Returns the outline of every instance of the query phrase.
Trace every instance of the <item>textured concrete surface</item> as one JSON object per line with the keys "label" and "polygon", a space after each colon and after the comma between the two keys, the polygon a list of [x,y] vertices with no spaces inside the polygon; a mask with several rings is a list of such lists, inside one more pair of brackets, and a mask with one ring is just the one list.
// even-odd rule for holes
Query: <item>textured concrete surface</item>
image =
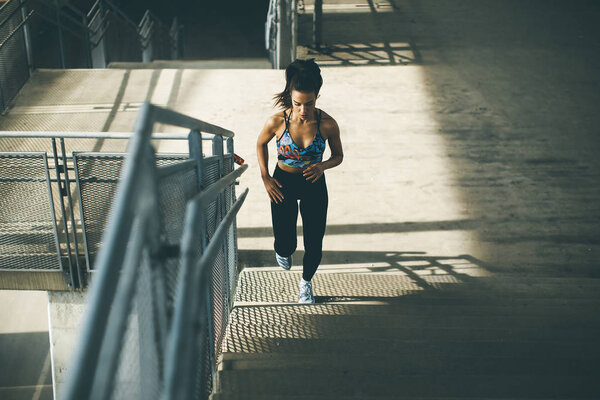
{"label": "textured concrete surface", "polygon": [[77,342],[82,324],[85,314],[85,293],[79,292],[66,292],[50,291],[48,294],[48,307],[50,342],[50,349],[52,357],[52,378],[55,393],[60,394],[61,385],[65,382],[68,365],[71,360],[73,348]]}

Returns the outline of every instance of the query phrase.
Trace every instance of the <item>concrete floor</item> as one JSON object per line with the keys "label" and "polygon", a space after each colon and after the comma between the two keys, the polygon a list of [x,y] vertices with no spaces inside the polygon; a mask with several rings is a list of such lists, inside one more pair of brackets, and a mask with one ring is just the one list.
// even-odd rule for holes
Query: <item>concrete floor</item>
{"label": "concrete floor", "polygon": [[[346,157],[342,166],[327,173],[330,207],[320,293],[322,301],[362,301],[401,294],[336,291],[326,278],[327,271],[372,268],[369,273],[398,262],[414,262],[408,270],[387,272],[411,273],[412,281],[436,269],[414,263],[420,257],[466,259],[478,272],[500,277],[486,295],[480,285],[462,301],[485,303],[491,320],[478,320],[477,324],[510,323],[511,307],[520,307],[519,324],[532,318],[532,309],[547,312],[510,348],[514,353],[527,348],[524,338],[549,332],[573,345],[551,355],[557,360],[564,356],[576,364],[583,356],[594,374],[598,364],[598,341],[592,335],[598,328],[600,227],[600,135],[600,30],[597,25],[600,15],[598,2],[538,1],[398,1],[383,13],[339,9],[326,15],[324,30],[325,51],[318,53],[306,46],[300,50],[321,60],[325,82],[318,105],[339,120]],[[250,273],[273,272],[269,209],[255,161],[254,139],[271,109],[270,97],[284,86],[282,71],[178,70],[157,71],[41,72],[34,76],[0,124],[0,129],[128,130],[132,127],[138,102],[148,99],[236,131],[236,151],[250,163],[241,185],[252,190],[238,218],[240,258]],[[246,303],[294,301],[292,275],[273,279],[281,290],[279,297],[247,297]],[[108,110],[72,111],[72,104],[108,105]],[[41,372],[45,350],[40,350],[31,370]],[[439,286],[450,287],[460,282],[441,276]],[[102,149],[114,150],[125,146],[100,143]],[[419,303],[415,309],[402,308],[404,313],[416,313],[425,306]],[[112,83],[98,86],[102,73]],[[558,397],[570,398],[567,385]],[[444,313],[438,300],[437,318]],[[490,351],[480,343],[475,348]],[[32,377],[27,385],[38,384]]]}

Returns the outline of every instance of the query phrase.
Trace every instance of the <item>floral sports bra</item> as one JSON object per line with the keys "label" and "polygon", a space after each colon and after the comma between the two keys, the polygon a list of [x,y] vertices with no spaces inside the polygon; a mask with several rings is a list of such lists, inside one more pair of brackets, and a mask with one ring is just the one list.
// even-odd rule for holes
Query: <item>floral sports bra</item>
{"label": "floral sports bra", "polygon": [[286,125],[285,131],[277,141],[277,152],[279,162],[285,165],[296,168],[304,168],[315,163],[321,162],[325,147],[325,141],[320,132],[320,123],[322,112],[320,109],[317,118],[317,130],[314,138],[310,145],[303,149],[295,143],[292,138],[289,131],[289,120],[291,112],[287,117],[284,110],[284,118]]}

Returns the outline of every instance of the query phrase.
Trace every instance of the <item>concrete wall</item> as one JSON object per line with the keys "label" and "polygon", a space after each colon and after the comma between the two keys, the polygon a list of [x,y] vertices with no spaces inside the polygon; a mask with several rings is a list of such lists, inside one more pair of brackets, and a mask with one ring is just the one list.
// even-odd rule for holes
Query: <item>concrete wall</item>
{"label": "concrete wall", "polygon": [[54,397],[57,398],[61,385],[65,382],[67,365],[70,361],[72,355],[72,351],[78,341],[78,336],[84,313],[85,305],[85,292],[68,292],[48,291],[48,317],[50,340],[50,349],[52,364],[52,379],[54,386]]}

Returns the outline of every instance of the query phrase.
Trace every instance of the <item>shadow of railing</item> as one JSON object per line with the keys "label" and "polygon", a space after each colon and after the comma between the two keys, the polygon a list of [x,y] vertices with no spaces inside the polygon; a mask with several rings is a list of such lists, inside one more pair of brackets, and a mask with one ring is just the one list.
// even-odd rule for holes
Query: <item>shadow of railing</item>
{"label": "shadow of railing", "polygon": [[298,29],[298,44],[297,57],[302,58],[315,58],[320,65],[331,66],[402,65],[421,64],[422,59],[420,51],[412,37],[411,26],[414,22],[392,1],[350,1],[346,4],[323,4],[322,24],[320,44],[313,43],[313,17],[314,7],[308,3],[299,8]]}
{"label": "shadow of railing", "polygon": [[[325,251],[315,281],[317,303],[359,301],[381,301],[390,302],[406,296],[425,292],[434,293],[449,284],[461,284],[474,283],[476,278],[494,276],[493,267],[470,255],[446,256],[436,256],[417,251],[347,251]],[[239,250],[239,262],[248,272],[245,284],[240,285],[241,290],[236,300],[242,302],[254,301],[279,303],[294,301],[298,277],[304,252],[298,250],[294,255],[294,259],[298,261],[291,274],[272,275],[281,270],[276,265],[272,250]],[[265,290],[256,290],[262,283],[269,285]]]}

